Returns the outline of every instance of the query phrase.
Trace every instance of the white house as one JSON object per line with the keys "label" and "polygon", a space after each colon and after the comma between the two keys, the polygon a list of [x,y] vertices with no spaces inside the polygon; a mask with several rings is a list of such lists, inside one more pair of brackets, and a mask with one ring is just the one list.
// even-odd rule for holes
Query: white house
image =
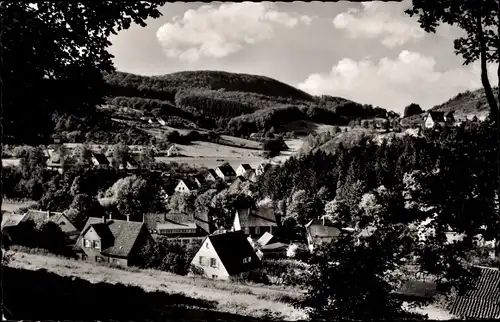
{"label": "white house", "polygon": [[174,190],[177,192],[182,193],[191,193],[196,191],[199,187],[194,180],[191,180],[191,178],[187,178],[183,179],[180,179],[177,185]]}
{"label": "white house", "polygon": [[445,126],[445,116],[444,112],[434,111],[429,111],[425,119],[424,124],[426,128],[432,128],[436,126],[436,125]]}
{"label": "white house", "polygon": [[232,167],[228,164],[224,164],[220,166],[218,166],[215,170],[215,171],[218,177],[227,182],[228,181],[232,181],[236,179],[236,173]]}
{"label": "white house", "polygon": [[246,174],[252,170],[252,167],[248,164],[240,164],[238,168],[236,170],[236,175],[244,177]]}
{"label": "white house", "polygon": [[258,270],[261,266],[261,262],[245,235],[241,231],[218,234],[208,236],[203,242],[200,248],[194,257],[191,263],[195,270],[194,274],[199,274],[209,278],[223,280],[227,280],[233,277],[250,274],[250,272]]}
{"label": "white house", "polygon": [[174,144],[173,144],[169,146],[166,152],[167,157],[171,157],[178,156],[180,153],[180,149]]}

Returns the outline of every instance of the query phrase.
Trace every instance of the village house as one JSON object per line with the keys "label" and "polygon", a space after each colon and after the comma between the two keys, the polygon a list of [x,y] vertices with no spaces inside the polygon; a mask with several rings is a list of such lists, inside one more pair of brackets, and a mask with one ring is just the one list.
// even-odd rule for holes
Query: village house
{"label": "village house", "polygon": [[210,181],[212,182],[217,181],[217,180],[219,177],[216,172],[216,171],[212,169],[208,169],[206,175],[205,174],[205,179],[206,181]]}
{"label": "village house", "polygon": [[183,179],[180,179],[177,185],[174,189],[175,192],[182,193],[192,193],[196,191],[201,185],[198,185],[194,179],[187,177]]}
{"label": "village house", "polygon": [[259,176],[263,175],[271,166],[271,164],[266,162],[259,164],[255,171],[256,175]]}
{"label": "village house", "polygon": [[137,222],[126,220],[109,219],[104,216],[102,218],[90,217],[87,221],[75,244],[74,248],[80,259],[97,262],[105,262],[121,266],[132,266],[136,264],[139,258],[139,250],[141,246],[151,238],[151,236],[143,222]]}
{"label": "village house", "polygon": [[57,212],[34,210],[28,210],[23,216],[20,222],[32,222],[38,227],[48,222],[53,222],[58,225],[61,230],[66,236],[68,242],[75,241],[78,235],[79,235],[79,231],[65,214],[61,212]]}
{"label": "village house", "polygon": [[194,266],[196,271],[191,273],[200,274],[209,278],[224,280],[228,280],[232,277],[238,277],[247,275],[261,268],[261,262],[245,235],[240,231],[212,235],[206,237],[192,261],[192,266]]}
{"label": "village house", "polygon": [[246,173],[251,171],[252,170],[253,170],[251,166],[248,164],[240,164],[238,168],[236,170],[236,175],[239,176],[245,176]]}
{"label": "village house", "polygon": [[246,236],[250,236],[252,238],[259,238],[266,232],[272,233],[277,230],[278,222],[273,209],[268,207],[261,207],[257,210],[249,209],[250,208],[236,210],[233,222],[232,231],[243,231]]}
{"label": "village house", "polygon": [[236,179],[236,174],[234,170],[228,163],[222,165],[217,167],[215,170],[217,176],[223,180],[227,182],[234,181],[232,180]]}
{"label": "village house", "polygon": [[433,128],[438,125],[442,127],[447,126],[451,126],[455,125],[455,119],[453,111],[452,113],[451,111],[445,114],[445,112],[437,111],[429,111],[426,116],[424,122],[424,124],[426,128]]}
{"label": "village house", "polygon": [[207,181],[205,177],[203,175],[199,174],[193,177],[194,182],[196,183],[198,187],[203,187],[201,186],[207,182]]}
{"label": "village house", "polygon": [[179,155],[180,153],[180,149],[175,144],[171,144],[167,149],[166,152],[166,156],[169,157],[174,157]]}
{"label": "village house", "polygon": [[108,158],[106,157],[104,153],[93,152],[91,158],[93,165],[98,168],[105,168],[109,167],[111,163],[110,162]]}
{"label": "village house", "polygon": [[178,213],[156,214],[158,213],[144,215],[144,222],[148,230],[151,234],[174,239],[178,239],[184,243],[195,241],[200,241],[213,230],[209,221],[208,214],[203,212],[196,212],[193,214]]}
{"label": "village house", "polygon": [[338,238],[341,233],[341,229],[335,226],[333,222],[332,222],[326,218],[318,218],[311,221],[305,225],[307,242],[310,251],[313,252],[315,248],[322,244],[329,243],[336,238]]}
{"label": "village house", "polygon": [[47,152],[49,156],[47,162],[46,161],[47,167],[48,169],[57,171],[61,174],[63,170],[62,168],[63,164],[63,160],[59,152],[54,150],[49,149]]}
{"label": "village house", "polygon": [[289,245],[278,241],[275,236],[266,231],[256,242],[259,248],[263,258],[274,258],[272,259],[281,258],[285,258],[286,256]]}
{"label": "village house", "polygon": [[1,225],[1,230],[3,241],[3,245],[10,244],[18,244],[22,242],[22,238],[23,234],[19,226],[19,224],[22,220],[26,214],[17,214],[3,213]]}

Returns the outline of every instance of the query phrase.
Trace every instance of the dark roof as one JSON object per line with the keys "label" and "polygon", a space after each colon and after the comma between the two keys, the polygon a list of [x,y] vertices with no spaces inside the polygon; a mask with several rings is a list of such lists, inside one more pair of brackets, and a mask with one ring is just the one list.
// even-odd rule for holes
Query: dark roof
{"label": "dark roof", "polygon": [[109,165],[110,163],[107,157],[102,153],[93,153],[94,158],[95,158],[100,165]]}
{"label": "dark roof", "polygon": [[212,229],[211,226],[209,219],[208,212],[201,211],[196,211],[194,215],[194,219],[197,226],[201,229],[208,234],[210,234]]}
{"label": "dark roof", "polygon": [[93,228],[101,239],[107,242],[113,243],[114,237],[110,229],[106,223],[101,222],[99,223],[95,223],[90,225],[88,229]]}
{"label": "dark roof", "polygon": [[194,179],[197,179],[200,184],[204,184],[202,183],[206,182],[206,180],[204,176],[200,174],[196,175],[192,178]]}
{"label": "dark roof", "polygon": [[446,113],[446,117],[453,117],[454,116],[454,112],[452,111],[448,111],[450,112]]}
{"label": "dark roof", "polygon": [[241,167],[246,170],[252,170],[252,167],[248,164],[241,164]]}
{"label": "dark roof", "polygon": [[149,213],[143,215],[145,227],[149,230],[156,230],[157,224],[158,223],[164,223],[165,221],[165,214],[163,213]]}
{"label": "dark roof", "polygon": [[444,112],[438,111],[429,111],[429,114],[433,121],[438,122],[444,122]]}
{"label": "dark roof", "polygon": [[38,226],[50,220],[51,221],[55,221],[57,224],[59,217],[64,213],[58,212],[54,212],[35,210],[28,210],[27,212],[21,221],[23,222],[32,221]]}
{"label": "dark roof", "polygon": [[214,169],[208,169],[207,172],[208,172],[206,176],[210,175],[209,174],[213,176],[215,180],[217,177],[218,177]]}
{"label": "dark roof", "polygon": [[500,271],[494,268],[480,267],[474,267],[473,270],[477,274],[470,288],[462,295],[458,295],[451,307],[450,313],[461,318],[488,319],[497,319],[500,315],[500,305],[499,301],[500,297]]}
{"label": "dark roof", "polygon": [[280,242],[276,242],[274,243],[268,244],[262,247],[262,251],[285,251],[288,249],[288,245]]}
{"label": "dark roof", "polygon": [[222,173],[225,176],[236,176],[236,174],[233,168],[228,164],[224,164],[218,167],[218,168]]}
{"label": "dark roof", "polygon": [[198,184],[194,181],[194,178],[186,177],[187,178],[180,179],[179,182],[182,181],[183,181],[188,188],[188,189],[193,190],[195,190],[199,188]]}
{"label": "dark roof", "polygon": [[182,213],[167,213],[165,216],[166,221],[172,222],[173,223],[182,224],[187,223],[194,222],[194,216],[190,214]]}
{"label": "dark roof", "polygon": [[239,217],[241,227],[260,227],[277,226],[276,218],[273,209],[268,207],[260,207],[257,211],[249,209],[241,209],[237,210]]}
{"label": "dark roof", "polygon": [[337,237],[339,234],[340,230],[341,229],[335,226],[335,225],[327,220],[323,221],[322,219],[316,219],[311,221],[306,225],[306,229],[312,238],[318,237],[322,238],[327,237]]}
{"label": "dark roof", "polygon": [[[234,232],[229,232],[222,234],[212,235],[208,237],[214,249],[217,253],[222,263],[226,269],[229,275],[232,275],[252,270],[260,267],[261,263],[254,250],[242,231],[238,231]],[[243,263],[243,259],[251,256],[251,261],[248,263]]]}
{"label": "dark roof", "polygon": [[[114,240],[113,246],[103,249],[101,253],[105,255],[120,257],[128,257],[131,251],[134,246],[144,224],[139,222],[111,219],[112,220],[106,220],[106,224],[104,225],[102,218],[90,217],[87,221],[84,228],[78,238],[76,243],[76,247],[80,247],[82,238],[90,226],[96,224],[100,224],[107,227]],[[107,234],[101,230],[101,234]]]}

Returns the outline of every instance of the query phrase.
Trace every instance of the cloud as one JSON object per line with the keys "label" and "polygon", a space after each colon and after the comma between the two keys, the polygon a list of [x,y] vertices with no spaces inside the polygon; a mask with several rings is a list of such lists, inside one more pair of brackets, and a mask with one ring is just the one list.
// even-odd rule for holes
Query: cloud
{"label": "cloud", "polygon": [[349,37],[355,39],[376,39],[380,38],[383,45],[392,48],[402,45],[411,41],[417,41],[423,39],[426,33],[420,27],[416,19],[408,16],[404,13],[405,9],[409,8],[411,4],[407,1],[399,3],[377,2],[366,2],[362,3],[362,9],[349,9],[345,12],[338,14],[333,20],[333,24],[335,28],[345,30]]}
{"label": "cloud", "polygon": [[[451,69],[441,72],[436,69],[436,62],[434,58],[423,55],[417,52],[402,50],[396,59],[382,58],[378,63],[368,59],[357,61],[348,58],[344,58],[334,65],[329,73],[319,74],[312,74],[297,87],[314,95],[329,95],[338,96],[365,104],[370,104],[399,112],[402,112],[405,106],[413,102],[419,104],[425,109],[427,109],[444,102],[463,91],[476,89],[481,87],[480,74],[480,68],[478,63],[468,66]],[[496,65],[489,67],[490,80],[491,84],[497,84]]]}
{"label": "cloud", "polygon": [[236,3],[222,4],[218,6],[212,5],[204,5],[195,10],[189,10],[181,17],[175,17],[170,21],[159,28],[156,35],[167,56],[190,62],[196,61],[203,57],[220,58],[230,55],[240,50],[246,45],[254,44],[274,37],[277,28],[292,28],[299,25],[309,25],[312,21],[311,17],[278,11],[273,3],[262,3],[244,2]]}

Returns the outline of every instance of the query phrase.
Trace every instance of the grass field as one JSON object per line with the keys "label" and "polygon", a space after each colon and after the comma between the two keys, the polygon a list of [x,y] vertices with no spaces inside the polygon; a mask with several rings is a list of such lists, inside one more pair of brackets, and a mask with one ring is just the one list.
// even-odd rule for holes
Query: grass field
{"label": "grass field", "polygon": [[[187,298],[214,303],[213,311],[223,312],[258,318],[269,316],[286,320],[296,320],[305,318],[304,314],[296,309],[287,301],[291,298],[300,296],[297,290],[283,288],[241,285],[228,282],[208,280],[197,278],[185,277],[163,272],[148,270],[124,270],[56,257],[14,252],[13,257],[8,266],[14,269],[33,271],[44,269],[59,276],[82,279],[93,284],[102,283],[110,285],[121,284],[126,286],[137,287],[148,293],[158,292],[166,294],[179,294]],[[33,287],[30,285],[17,285],[20,289],[24,287]],[[192,305],[193,310],[202,309]]]}

